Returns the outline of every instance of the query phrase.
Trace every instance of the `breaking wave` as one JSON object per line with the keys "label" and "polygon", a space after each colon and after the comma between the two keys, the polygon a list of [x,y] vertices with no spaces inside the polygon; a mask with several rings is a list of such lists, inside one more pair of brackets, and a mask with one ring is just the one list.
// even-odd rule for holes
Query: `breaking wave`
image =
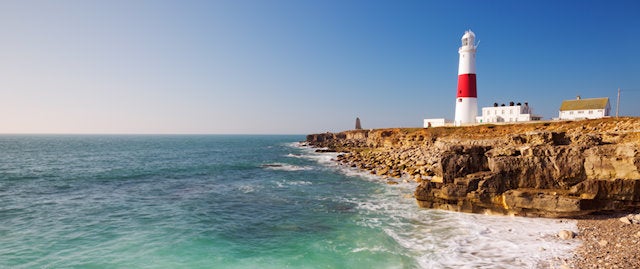
{"label": "breaking wave", "polygon": [[287,171],[301,171],[312,170],[313,168],[314,167],[306,166],[299,166],[290,164],[280,163],[272,163],[268,164],[263,164],[262,167],[266,169],[274,170]]}
{"label": "breaking wave", "polygon": [[[420,268],[554,268],[562,265],[562,259],[569,258],[578,243],[574,241],[563,241],[555,236],[561,230],[577,230],[576,221],[566,220],[471,214],[418,208],[412,195],[417,183],[405,182],[395,185],[386,185],[386,179],[355,168],[342,166],[333,161],[338,153],[317,153],[311,148],[301,147],[304,152],[301,156],[348,176],[372,182],[378,182],[380,186],[378,190],[365,199],[334,197],[344,203],[351,203],[364,216],[358,223],[362,226],[381,230],[404,249],[406,255],[413,257]],[[365,248],[356,248],[351,252],[385,252],[390,250],[384,246],[369,246]]]}

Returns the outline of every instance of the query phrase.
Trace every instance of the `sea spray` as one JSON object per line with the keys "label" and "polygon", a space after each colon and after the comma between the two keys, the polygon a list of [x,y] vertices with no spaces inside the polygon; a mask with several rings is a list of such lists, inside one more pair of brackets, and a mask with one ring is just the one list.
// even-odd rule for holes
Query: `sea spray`
{"label": "sea spray", "polygon": [[572,250],[577,246],[577,242],[561,240],[555,236],[560,230],[577,230],[575,221],[565,220],[472,214],[426,209],[418,209],[415,202],[407,193],[412,193],[417,184],[405,182],[397,185],[387,185],[385,178],[331,161],[339,153],[314,153],[310,147],[307,151],[309,157],[326,166],[333,167],[340,173],[363,180],[379,183],[386,190],[373,192],[369,198],[356,201],[350,201],[358,204],[357,208],[370,218],[361,222],[363,226],[381,229],[414,257],[421,268],[494,268],[498,267],[513,268],[524,268],[558,266],[563,263],[563,259],[570,257]]}

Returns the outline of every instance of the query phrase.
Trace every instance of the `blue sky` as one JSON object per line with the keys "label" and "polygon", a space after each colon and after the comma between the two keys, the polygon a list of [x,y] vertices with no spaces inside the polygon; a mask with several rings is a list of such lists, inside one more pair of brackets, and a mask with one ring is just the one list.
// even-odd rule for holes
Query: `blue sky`
{"label": "blue sky", "polygon": [[351,129],[359,116],[364,128],[413,127],[421,126],[423,118],[444,117],[453,119],[457,81],[458,49],[463,31],[472,28],[480,42],[477,57],[478,102],[481,107],[495,103],[529,102],[535,112],[547,119],[555,116],[562,100],[583,97],[609,97],[614,111],[617,87],[622,88],[621,115],[640,116],[640,25],[638,1],[283,1],[117,1],[4,1],[0,2],[0,133],[236,133],[300,134]]}

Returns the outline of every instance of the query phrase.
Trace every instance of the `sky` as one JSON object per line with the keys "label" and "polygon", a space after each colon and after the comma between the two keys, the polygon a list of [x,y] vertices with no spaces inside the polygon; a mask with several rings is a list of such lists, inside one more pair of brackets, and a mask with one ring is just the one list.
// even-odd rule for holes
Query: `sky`
{"label": "sky", "polygon": [[191,134],[303,134],[354,129],[356,116],[360,118],[363,128],[421,127],[423,118],[453,118],[457,85],[458,46],[465,30],[473,30],[479,43],[477,58],[478,107],[490,106],[494,103],[528,102],[535,112],[547,119],[557,116],[562,99],[609,97],[613,114],[616,107],[617,88],[621,88],[620,115],[640,116],[640,1],[388,1],[366,0],[288,1],[284,0],[146,1],[111,0],[107,1],[56,1],[0,0],[0,133]]}

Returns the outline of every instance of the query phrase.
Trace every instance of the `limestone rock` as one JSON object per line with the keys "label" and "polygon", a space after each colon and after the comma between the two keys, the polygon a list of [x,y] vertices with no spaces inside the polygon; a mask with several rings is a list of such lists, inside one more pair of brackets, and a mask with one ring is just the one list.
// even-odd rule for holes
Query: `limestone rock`
{"label": "limestone rock", "polygon": [[624,223],[627,224],[632,224],[631,220],[626,216],[622,217],[619,220]]}
{"label": "limestone rock", "polygon": [[629,224],[640,224],[640,214],[629,214],[629,215],[622,217],[619,220],[624,223]]}
{"label": "limestone rock", "polygon": [[580,199],[575,197],[565,196],[553,191],[534,189],[518,189],[514,190],[510,190],[504,193],[504,203],[509,208],[517,209],[514,211],[523,211],[529,213],[529,215],[539,214],[545,216],[557,216],[559,217],[573,214],[581,211],[580,203]]}
{"label": "limestone rock", "polygon": [[573,232],[568,230],[562,230],[558,233],[558,237],[561,239],[565,240],[574,238],[577,235]]}
{"label": "limestone rock", "polygon": [[[449,127],[402,129],[355,130],[338,133],[326,133],[307,135],[307,144],[344,153],[337,161],[386,177],[405,178],[420,182],[414,193],[419,206],[471,212],[492,212],[525,216],[566,217],[581,215],[604,210],[627,210],[640,209],[640,118],[609,118],[605,119],[567,122],[552,122],[531,124],[485,125],[453,128]],[[636,219],[627,218],[632,224]]]}

